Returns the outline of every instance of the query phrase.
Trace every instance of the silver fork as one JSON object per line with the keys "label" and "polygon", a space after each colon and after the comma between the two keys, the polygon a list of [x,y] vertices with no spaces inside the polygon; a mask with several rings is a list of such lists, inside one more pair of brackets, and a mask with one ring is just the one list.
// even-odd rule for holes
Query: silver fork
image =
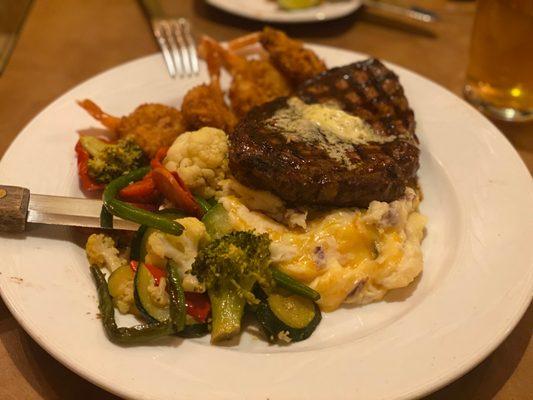
{"label": "silver fork", "polygon": [[177,75],[180,77],[198,75],[199,71],[199,64],[195,41],[191,33],[190,23],[184,18],[175,19],[157,18],[152,20],[152,26],[153,32],[159,45],[169,73],[173,78]]}
{"label": "silver fork", "polygon": [[139,0],[142,6],[149,19],[155,37],[160,48],[169,73],[172,78],[177,76],[182,77],[198,75],[199,71],[199,64],[195,41],[191,32],[191,24],[184,18],[175,18],[167,15],[158,0]]}

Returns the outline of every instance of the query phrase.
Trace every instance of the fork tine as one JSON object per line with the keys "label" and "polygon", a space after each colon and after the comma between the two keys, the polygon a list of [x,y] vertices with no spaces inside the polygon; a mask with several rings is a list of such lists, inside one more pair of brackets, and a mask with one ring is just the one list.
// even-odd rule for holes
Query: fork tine
{"label": "fork tine", "polygon": [[184,40],[188,50],[189,57],[192,74],[198,75],[199,71],[199,65],[198,56],[194,39],[191,33],[191,29],[190,24],[187,20],[183,18],[179,18],[178,23],[180,26],[183,33]]}
{"label": "fork tine", "polygon": [[186,64],[184,59],[180,43],[176,41],[176,36],[174,32],[174,24],[172,20],[165,20],[166,33],[169,41],[173,56],[175,65],[180,77],[184,77],[187,72]]}
{"label": "fork tine", "polygon": [[191,32],[191,27],[189,22],[185,18],[171,19],[158,18],[152,22],[153,31],[159,45],[170,75],[173,79],[177,74],[179,77],[199,75],[199,61],[195,42]]}
{"label": "fork tine", "polygon": [[176,68],[168,44],[164,30],[161,25],[160,21],[154,21],[152,24],[152,30],[160,48],[166,65],[170,76],[173,78],[176,76]]}
{"label": "fork tine", "polygon": [[193,39],[192,44],[189,45],[189,51],[191,55],[191,63],[192,69],[194,74],[197,75],[199,74],[199,61],[195,43]]}
{"label": "fork tine", "polygon": [[183,67],[184,72],[187,76],[191,76],[192,73],[190,65],[190,59],[189,54],[187,50],[185,42],[179,23],[175,20],[170,21],[172,31],[176,39],[181,56]]}

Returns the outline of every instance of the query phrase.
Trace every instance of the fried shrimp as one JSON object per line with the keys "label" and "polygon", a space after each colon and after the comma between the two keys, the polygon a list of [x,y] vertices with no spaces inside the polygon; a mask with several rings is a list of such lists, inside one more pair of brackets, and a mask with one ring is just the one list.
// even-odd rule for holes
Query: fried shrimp
{"label": "fried shrimp", "polygon": [[229,72],[233,79],[230,85],[229,96],[232,108],[237,117],[241,117],[247,113],[253,107],[267,102],[281,96],[288,96],[292,90],[289,81],[266,59],[252,60],[248,60],[223,47],[216,41],[208,37],[203,37],[201,46],[205,46],[209,51],[218,53],[224,68]]}
{"label": "fried shrimp", "polygon": [[232,131],[237,122],[237,118],[229,108],[225,102],[223,92],[220,85],[220,74],[221,62],[219,52],[213,51],[209,42],[202,42],[198,49],[200,54],[206,61],[208,67],[210,78],[210,83],[197,86],[187,92],[182,103],[182,113],[189,130],[197,130],[206,126],[220,129],[226,132]]}
{"label": "fried shrimp", "polygon": [[327,68],[324,62],[311,49],[306,49],[300,41],[289,38],[284,32],[267,27],[265,27],[262,32],[258,32],[235,39],[229,43],[229,49],[236,50],[260,42],[264,50],[268,53],[271,63],[295,86],[320,73],[326,71]]}
{"label": "fried shrimp", "polygon": [[327,70],[325,63],[311,50],[304,48],[303,44],[299,41],[289,38],[284,32],[267,27],[266,26],[260,35],[260,41],[262,45],[269,54],[272,62],[276,67],[296,85],[301,83],[312,77]]}
{"label": "fried shrimp", "polygon": [[90,100],[86,99],[77,103],[103,125],[114,133],[119,137],[132,136],[137,143],[149,157],[153,157],[159,148],[170,146],[178,135],[186,131],[186,124],[180,111],[174,108],[160,104],[144,104],[137,107],[131,114],[121,117],[112,116],[102,111],[100,107]]}
{"label": "fried shrimp", "polygon": [[291,89],[286,79],[266,60],[249,60],[245,70],[237,70],[234,75],[234,79],[230,88],[229,95],[232,105],[237,115],[243,116],[255,106],[263,104],[281,96],[286,96],[290,94]]}
{"label": "fried shrimp", "polygon": [[153,157],[159,148],[169,146],[175,141],[176,137],[187,130],[183,117],[180,111],[175,108],[160,104],[143,104],[138,107],[129,115],[121,118],[121,123],[118,128],[117,132],[121,137],[129,135],[133,135],[138,143],[149,156]]}

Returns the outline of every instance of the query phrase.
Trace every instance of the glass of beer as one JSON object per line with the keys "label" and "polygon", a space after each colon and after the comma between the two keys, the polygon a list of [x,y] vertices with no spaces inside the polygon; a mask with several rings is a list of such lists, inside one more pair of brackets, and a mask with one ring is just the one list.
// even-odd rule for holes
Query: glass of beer
{"label": "glass of beer", "polygon": [[478,0],[471,42],[470,57],[464,93],[467,100],[491,117],[511,121],[522,121],[533,120],[533,0]]}

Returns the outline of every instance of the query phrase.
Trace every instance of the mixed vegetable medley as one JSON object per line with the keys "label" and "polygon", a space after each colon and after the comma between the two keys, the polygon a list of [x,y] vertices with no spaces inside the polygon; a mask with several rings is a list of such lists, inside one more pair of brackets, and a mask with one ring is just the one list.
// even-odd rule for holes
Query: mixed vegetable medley
{"label": "mixed vegetable medley", "polygon": [[[140,227],[131,238],[124,232],[110,230],[89,236],[86,246],[90,269],[97,287],[101,319],[107,335],[111,341],[123,344],[141,343],[165,336],[174,335],[187,338],[211,335],[211,343],[217,343],[239,335],[244,314],[252,314],[268,341],[286,343],[304,340],[311,335],[321,320],[321,312],[316,302],[321,297],[317,292],[280,271],[271,261],[269,236],[252,231],[234,231],[226,209],[213,198],[207,199],[193,195],[177,173],[166,168],[162,162],[169,149],[161,148],[149,162],[143,152],[129,137],[113,142],[83,135],[76,146],[80,183],[85,191],[103,190],[102,227],[113,228],[113,215],[139,223]],[[119,312],[135,315],[142,323],[132,327],[118,327],[115,319],[115,307]]]}

